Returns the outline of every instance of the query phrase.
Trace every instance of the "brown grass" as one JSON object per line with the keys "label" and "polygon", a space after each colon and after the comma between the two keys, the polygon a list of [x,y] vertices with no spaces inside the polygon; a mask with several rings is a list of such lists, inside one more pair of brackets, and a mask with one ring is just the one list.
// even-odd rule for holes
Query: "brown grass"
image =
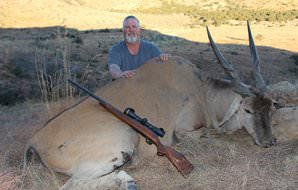
{"label": "brown grass", "polygon": [[137,179],[142,189],[216,189],[295,189],[297,182],[297,161],[292,160],[297,158],[298,151],[297,146],[298,141],[281,144],[269,149],[258,148],[250,143],[250,138],[242,131],[232,136],[212,136],[210,140],[198,138],[198,134],[193,134],[187,137],[180,146],[179,149],[187,155],[195,166],[194,172],[186,179],[180,176],[171,165],[163,161],[163,167],[159,167],[158,165],[148,161],[139,169],[133,173]]}
{"label": "brown grass", "polygon": [[62,176],[58,177],[53,175],[39,163],[33,164],[29,163],[25,170],[23,167],[23,155],[25,146],[27,141],[33,134],[37,130],[42,127],[46,120],[61,110],[65,109],[65,105],[71,102],[68,100],[61,100],[58,102],[52,102],[49,106],[51,110],[49,113],[46,104],[44,104],[29,102],[12,107],[0,106],[0,120],[1,124],[0,131],[0,142],[1,146],[0,153],[0,190],[15,190],[24,189],[37,190],[44,189],[51,190],[58,189],[59,186],[66,177]]}

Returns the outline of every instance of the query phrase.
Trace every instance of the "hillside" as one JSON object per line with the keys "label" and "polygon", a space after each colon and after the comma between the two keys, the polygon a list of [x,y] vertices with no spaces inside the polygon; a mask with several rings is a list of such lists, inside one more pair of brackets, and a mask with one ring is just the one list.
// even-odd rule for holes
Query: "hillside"
{"label": "hillside", "polygon": [[[289,42],[298,41],[296,33],[297,29],[298,5],[298,0],[275,1],[259,0],[250,1],[242,0],[238,1],[232,0],[223,0],[225,1],[211,0],[206,1],[200,0],[158,0],[148,1],[150,0],[114,1],[76,0],[55,0],[51,1],[41,0],[16,0],[10,1],[0,0],[0,27],[5,28],[41,27],[56,26],[64,26],[81,30],[113,28],[120,28],[123,17],[129,14],[134,14],[140,18],[143,27],[151,30],[155,30],[165,34],[181,37],[198,42],[208,42],[205,36],[204,26],[209,25],[223,23],[230,25],[234,25],[233,28],[226,26],[215,28],[217,34],[222,33],[217,39],[222,43],[243,43],[228,37],[223,33],[228,33],[235,38],[243,39],[247,35],[243,31],[243,21],[250,19],[251,21],[258,20],[268,20],[271,22],[260,22],[254,23],[256,31],[265,37],[258,45],[262,45],[291,50],[298,51],[297,47]],[[277,35],[271,36],[273,30]],[[234,19],[234,22],[229,21]]]}

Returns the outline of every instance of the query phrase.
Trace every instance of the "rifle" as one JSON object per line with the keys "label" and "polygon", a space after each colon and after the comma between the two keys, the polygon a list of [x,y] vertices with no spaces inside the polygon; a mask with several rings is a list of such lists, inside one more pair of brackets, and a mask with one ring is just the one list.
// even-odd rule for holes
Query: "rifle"
{"label": "rifle", "polygon": [[184,155],[178,152],[169,146],[163,145],[155,133],[146,127],[141,123],[135,120],[111,105],[85,88],[81,86],[75,82],[70,79],[68,79],[69,83],[70,83],[76,87],[83,91],[93,98],[97,100],[101,106],[111,113],[120,120],[130,126],[153,143],[156,146],[157,150],[157,155],[160,156],[166,156],[168,159],[185,178],[188,174],[190,174],[193,169],[193,165],[186,159]]}
{"label": "rifle", "polygon": [[[136,114],[134,109],[132,108],[126,108],[123,113],[127,115],[133,119],[137,121],[149,129],[158,136],[161,137],[163,137],[165,134],[165,132],[163,128],[158,128],[153,125],[152,124],[148,122],[147,118],[142,118]],[[145,136],[146,140],[146,143],[150,145],[153,143]]]}

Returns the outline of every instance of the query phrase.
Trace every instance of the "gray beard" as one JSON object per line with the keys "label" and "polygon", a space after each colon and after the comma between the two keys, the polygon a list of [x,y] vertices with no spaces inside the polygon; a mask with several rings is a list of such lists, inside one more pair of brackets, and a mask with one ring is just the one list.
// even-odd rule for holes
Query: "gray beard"
{"label": "gray beard", "polygon": [[139,38],[135,35],[131,35],[133,36],[126,35],[125,38],[125,40],[129,43],[136,43],[138,39]]}

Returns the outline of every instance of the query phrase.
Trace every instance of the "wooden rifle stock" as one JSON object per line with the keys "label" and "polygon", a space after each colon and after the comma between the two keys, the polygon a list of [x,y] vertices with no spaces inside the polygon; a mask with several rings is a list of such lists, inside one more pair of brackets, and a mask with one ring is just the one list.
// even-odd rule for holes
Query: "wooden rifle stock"
{"label": "wooden rifle stock", "polygon": [[130,126],[138,132],[147,138],[154,144],[156,145],[157,151],[157,155],[162,156],[166,156],[168,159],[185,178],[188,174],[190,174],[193,169],[193,165],[186,159],[184,155],[178,152],[169,146],[166,146],[161,143],[158,136],[151,131],[151,130],[144,126],[140,123],[131,118],[99,97],[95,95],[85,88],[81,86],[75,82],[69,79],[68,80],[69,82],[76,87],[80,89],[98,101],[101,106],[111,113],[120,120]]}

